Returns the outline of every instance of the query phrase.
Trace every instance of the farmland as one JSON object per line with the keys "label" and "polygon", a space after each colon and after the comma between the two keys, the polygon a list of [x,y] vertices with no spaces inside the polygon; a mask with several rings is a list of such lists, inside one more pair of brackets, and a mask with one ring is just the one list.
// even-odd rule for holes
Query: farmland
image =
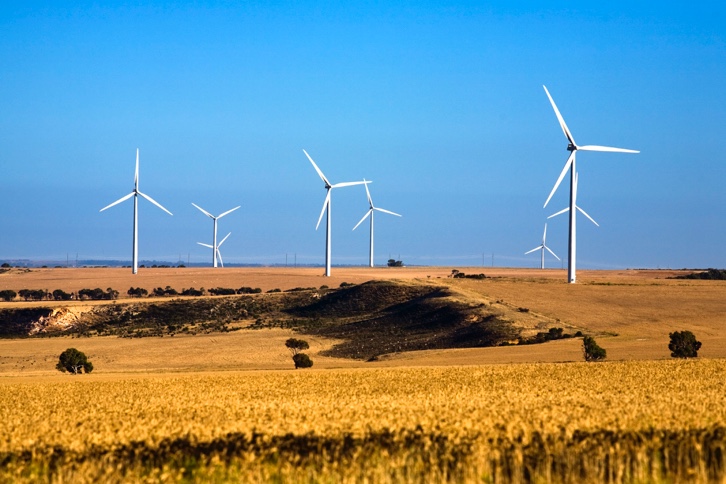
{"label": "farmland", "polygon": [[49,479],[78,482],[154,479],[160,481],[196,480],[289,481],[357,481],[368,479],[377,482],[495,481],[620,482],[724,480],[723,450],[726,445],[726,408],[721,404],[726,387],[726,363],[722,360],[504,365],[487,366],[210,373],[120,378],[91,374],[86,377],[42,382],[4,383],[0,388],[2,478],[33,481]]}
{"label": "farmland", "polygon": [[[0,275],[0,289],[41,288],[71,291],[92,287],[261,287],[263,291],[353,283],[346,291],[319,289],[299,293],[179,299],[175,304],[241,304],[248,300],[271,309],[248,320],[228,323],[233,331],[162,332],[150,337],[89,336],[0,339],[0,463],[0,480],[36,482],[158,481],[413,482],[471,481],[498,482],[722,482],[725,477],[726,415],[722,399],[726,391],[726,344],[721,317],[726,313],[726,283],[670,279],[677,271],[581,272],[577,285],[565,285],[563,271],[488,270],[486,280],[450,279],[451,267],[390,270],[340,269],[327,279],[314,269],[146,270],[134,279],[126,270],[108,269],[14,271]],[[442,341],[441,320],[433,318],[425,339],[418,327],[400,323],[406,314],[458,315],[467,325],[486,312],[527,334],[555,326],[594,335],[609,354],[605,363],[582,363],[581,339],[574,338],[533,345],[445,348],[405,351],[405,343],[368,361],[366,348],[351,331],[380,344]],[[143,316],[144,306],[166,307],[168,297],[109,301],[49,301],[0,303],[0,309],[49,307],[99,317],[93,308]],[[669,358],[668,332],[686,329],[693,331],[704,344],[697,360],[676,361]],[[53,370],[59,353],[71,345],[83,350],[94,363],[94,373],[72,377]],[[294,370],[283,341],[303,334],[315,364],[311,370]],[[284,300],[297,304],[287,318],[344,322],[327,330],[279,325]],[[405,305],[386,300],[386,294],[410,297]],[[354,342],[364,357],[346,350]],[[384,328],[397,330],[378,337]],[[462,268],[468,274],[482,269]]]}

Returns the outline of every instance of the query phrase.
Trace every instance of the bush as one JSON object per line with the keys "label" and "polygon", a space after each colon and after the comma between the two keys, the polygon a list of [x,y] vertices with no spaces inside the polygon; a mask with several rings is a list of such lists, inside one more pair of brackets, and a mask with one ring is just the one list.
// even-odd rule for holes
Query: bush
{"label": "bush", "polygon": [[164,288],[159,287],[153,289],[153,295],[159,297],[171,296],[175,296],[179,293],[174,289],[169,286],[167,286]]}
{"label": "bush", "polygon": [[599,346],[593,338],[589,336],[585,336],[583,339],[583,345],[585,361],[596,361],[601,360],[606,358],[606,350]]}
{"label": "bush", "polygon": [[258,294],[262,292],[261,288],[254,288],[248,287],[244,286],[246,287],[241,287],[236,290],[237,294]]}
{"label": "bush", "polygon": [[[116,299],[118,295],[118,291],[108,287],[106,292],[99,288],[94,289],[82,289],[78,291],[78,297],[82,300],[86,299],[97,300],[109,300]],[[146,294],[146,290],[142,290],[145,294]],[[128,294],[132,295],[130,292]]]}
{"label": "bush", "polygon": [[267,293],[277,293],[281,292],[281,289],[277,288],[274,288],[269,290],[268,289]]}
{"label": "bush", "polygon": [[74,348],[69,348],[59,355],[59,361],[55,368],[62,372],[68,372],[74,374],[78,374],[82,372],[89,373],[93,370],[93,366],[84,353]]}
{"label": "bush", "polygon": [[65,301],[70,300],[73,298],[72,294],[67,293],[61,289],[57,289],[52,292],[53,299],[57,300],[61,300]]}
{"label": "bush", "polygon": [[669,334],[670,338],[670,342],[668,347],[671,351],[671,356],[675,358],[693,358],[697,357],[697,353],[701,346],[701,342],[697,341],[695,335],[689,331],[683,331],[679,332],[677,331]]}
{"label": "bush", "polygon": [[192,287],[188,289],[183,289],[181,293],[182,296],[202,296],[205,294],[205,290],[203,287],[198,290],[193,287]]}
{"label": "bush", "polygon": [[4,290],[0,291],[0,299],[7,302],[14,300],[17,295],[15,291],[11,290]]}
{"label": "bush", "polygon": [[130,287],[130,288],[127,292],[127,294],[131,297],[142,297],[147,295],[148,293],[149,292],[145,289],[140,287],[134,288],[135,287]]}
{"label": "bush", "polygon": [[226,288],[216,287],[218,288],[213,288],[209,289],[209,293],[214,296],[227,295],[232,295],[236,294],[236,290],[231,288]]}
{"label": "bush", "polygon": [[313,362],[307,354],[303,353],[298,353],[293,356],[293,360],[295,364],[295,369],[302,368],[308,368],[313,366]]}

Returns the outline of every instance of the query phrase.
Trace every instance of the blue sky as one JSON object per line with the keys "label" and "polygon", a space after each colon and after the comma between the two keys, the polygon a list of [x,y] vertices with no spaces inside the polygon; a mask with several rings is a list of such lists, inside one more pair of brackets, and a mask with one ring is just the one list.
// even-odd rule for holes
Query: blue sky
{"label": "blue sky", "polygon": [[[376,261],[383,264],[391,256],[410,264],[464,265],[481,263],[511,266],[538,266],[539,255],[523,253],[539,244],[546,216],[567,205],[566,180],[546,210],[541,208],[567,158],[566,141],[541,85],[546,84],[579,144],[597,144],[642,150],[640,154],[580,153],[578,203],[601,224],[598,228],[578,218],[578,268],[670,267],[726,267],[722,243],[726,236],[726,156],[726,6],[676,2],[642,5],[637,2],[562,3],[518,2],[243,2],[30,2],[2,2],[0,15],[0,163],[2,167],[0,259],[120,259],[130,260],[132,209],[130,201],[99,214],[99,209],[133,190],[135,150],[140,149],[140,188],[174,213],[173,217],[140,200],[140,259],[203,261],[212,256],[195,242],[210,242],[212,225],[190,202],[218,214],[240,204],[243,208],[220,220],[220,236],[233,232],[221,250],[226,263],[285,263],[285,254],[301,263],[323,263],[325,233],[314,228],[326,192],[302,150],[306,149],[332,182],[368,179],[375,204],[404,215],[376,217]],[[333,192],[333,264],[364,264],[367,259],[367,226],[350,231],[368,208],[362,186]],[[548,245],[561,257],[567,254],[567,219],[562,217],[549,222]]]}

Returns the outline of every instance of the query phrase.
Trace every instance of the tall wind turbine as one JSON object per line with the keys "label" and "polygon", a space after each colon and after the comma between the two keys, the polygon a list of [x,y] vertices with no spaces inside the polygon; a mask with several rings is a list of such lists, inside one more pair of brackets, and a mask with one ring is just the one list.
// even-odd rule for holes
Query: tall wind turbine
{"label": "tall wind turbine", "polygon": [[133,241],[132,264],[132,273],[137,275],[138,269],[138,197],[139,195],[146,199],[169,214],[170,215],[174,215],[149,196],[139,191],[138,187],[139,183],[139,150],[137,147],[136,158],[136,165],[134,181],[134,190],[129,194],[101,209],[100,212],[101,212],[132,197],[134,198],[133,223]]}
{"label": "tall wind turbine", "polygon": [[525,255],[529,254],[538,250],[541,250],[541,269],[545,268],[544,262],[545,258],[545,250],[549,251],[557,260],[561,259],[546,245],[546,241],[547,225],[545,222],[542,244],[529,251],[525,253]]}
{"label": "tall wind turbine", "polygon": [[578,146],[575,142],[573,137],[548,90],[543,86],[557,117],[564,134],[568,140],[568,145],[567,150],[571,152],[562,171],[544,205],[545,208],[563,179],[569,168],[570,172],[570,203],[569,210],[570,214],[569,235],[568,260],[568,279],[569,283],[576,283],[576,172],[576,155],[577,151],[595,151],[629,153],[639,153],[639,151],[634,150],[593,145]]}
{"label": "tall wind turbine", "polygon": [[198,244],[213,249],[214,257],[214,267],[217,267],[217,258],[218,258],[221,266],[223,269],[223,261],[221,255],[221,253],[219,249],[224,242],[231,234],[231,232],[225,236],[219,244],[216,244],[216,238],[215,241],[215,245],[206,244],[204,243],[198,242]]}
{"label": "tall wind turbine", "polygon": [[[400,217],[402,215],[380,208],[374,206],[366,183],[364,186],[365,187],[369,205],[369,209],[363,217],[353,229],[354,230],[368,217],[370,216],[370,239],[369,262],[369,267],[374,267],[374,211],[378,211]],[[365,179],[362,181],[366,182]]]}
{"label": "tall wind turbine", "polygon": [[213,267],[217,267],[218,244],[217,243],[217,221],[221,218],[230,213],[240,208],[242,206],[238,206],[219,215],[215,217],[210,213],[200,207],[192,202],[192,205],[209,217],[213,219],[213,245],[203,244],[199,244],[213,249]]}
{"label": "tall wind turbine", "polygon": [[367,181],[347,182],[331,184],[307,152],[303,148],[303,151],[324,183],[325,183],[326,195],[319,219],[316,226],[316,230],[317,230],[322,219],[323,213],[327,212],[326,235],[325,276],[329,277],[331,274],[331,190],[336,188],[371,183]]}

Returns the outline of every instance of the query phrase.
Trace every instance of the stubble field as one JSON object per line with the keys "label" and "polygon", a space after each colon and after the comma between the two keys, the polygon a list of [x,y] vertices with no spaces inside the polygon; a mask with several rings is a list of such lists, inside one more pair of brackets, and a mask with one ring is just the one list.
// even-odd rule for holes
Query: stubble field
{"label": "stubble field", "polygon": [[[0,340],[0,436],[0,479],[21,482],[219,481],[342,482],[723,482],[726,478],[725,347],[722,317],[726,312],[726,283],[669,279],[670,271],[579,272],[577,285],[564,284],[564,271],[458,268],[467,273],[486,272],[488,280],[448,279],[452,268],[334,269],[334,278],[322,278],[319,269],[226,269],[213,274],[211,270],[147,269],[134,278],[126,269],[62,269],[0,274],[0,289],[36,288],[74,290],[97,287],[232,287],[289,288],[364,282],[376,277],[443,283],[486,303],[528,311],[520,314],[591,333],[608,352],[607,363],[583,363],[579,338],[537,345],[396,353],[374,362],[331,358],[318,355],[337,341],[310,338],[313,370],[294,370],[282,342],[295,333],[281,328],[218,334],[135,339],[109,337]],[[674,361],[668,357],[668,332],[691,329],[704,344],[697,361]],[[72,377],[53,370],[59,351],[73,345],[89,354],[96,368],[92,374]]]}

